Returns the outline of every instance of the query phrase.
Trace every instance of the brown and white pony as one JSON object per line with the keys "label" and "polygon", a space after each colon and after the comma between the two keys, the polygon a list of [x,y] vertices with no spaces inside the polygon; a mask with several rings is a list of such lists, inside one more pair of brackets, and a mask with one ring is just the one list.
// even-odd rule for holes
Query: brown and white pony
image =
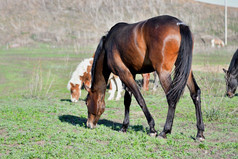
{"label": "brown and white pony", "polygon": [[220,47],[224,47],[224,45],[225,47],[224,42],[220,39],[215,38],[217,39],[212,39],[211,42],[212,47],[215,47],[216,46],[220,48]]}
{"label": "brown and white pony", "polygon": [[[136,82],[135,81],[136,74],[147,73],[155,71],[158,73],[161,85],[166,95],[168,104],[168,112],[166,122],[163,131],[158,135],[166,139],[166,134],[171,133],[175,113],[176,105],[180,98],[186,85],[187,85],[190,91],[191,97],[195,105],[197,124],[197,134],[196,138],[201,141],[205,139],[203,135],[204,127],[201,110],[201,101],[200,94],[201,92],[195,80],[191,69],[192,61],[193,39],[192,34],[188,26],[178,19],[174,17],[165,15],[156,17],[132,24],[123,23],[119,23],[113,26],[108,33],[108,34],[102,37],[97,47],[93,63],[91,89],[88,88],[88,93],[86,101],[88,112],[87,126],[90,128],[95,128],[100,117],[103,113],[105,109],[105,103],[104,99],[108,80],[111,73],[118,75],[127,88],[124,95],[125,115],[121,131],[126,133],[129,123],[129,113],[132,93],[134,95],[146,118],[150,128],[150,136],[157,136],[157,132],[154,127],[155,125],[154,120],[148,109]],[[171,74],[175,64],[174,77],[171,79]]]}
{"label": "brown and white pony", "polygon": [[[75,71],[73,72],[72,76],[67,85],[68,90],[70,90],[71,94],[71,102],[78,102],[79,98],[81,95],[81,89],[83,85],[86,87],[91,87],[91,71],[93,60],[93,58],[87,58],[89,59],[84,59],[77,67]],[[118,100],[121,98],[121,93],[123,92],[123,88],[122,83],[118,76],[111,74],[109,81],[110,82],[112,87],[109,91],[110,96],[109,96],[108,100],[113,100],[115,95],[116,90],[119,90],[115,99]]]}

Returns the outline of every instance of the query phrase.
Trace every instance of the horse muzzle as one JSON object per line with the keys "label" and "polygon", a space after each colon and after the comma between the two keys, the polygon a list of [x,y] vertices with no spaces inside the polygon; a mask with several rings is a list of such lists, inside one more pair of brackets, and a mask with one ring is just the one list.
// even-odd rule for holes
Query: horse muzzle
{"label": "horse muzzle", "polygon": [[92,122],[87,121],[87,123],[86,124],[88,128],[92,129],[96,128],[97,124],[93,124]]}
{"label": "horse muzzle", "polygon": [[94,129],[95,128],[96,128],[98,120],[99,120],[100,116],[101,115],[97,115],[91,114],[89,112],[88,117],[88,119],[86,124],[88,128]]}
{"label": "horse muzzle", "polygon": [[231,92],[227,92],[227,94],[226,95],[230,98],[234,97],[235,94]]}
{"label": "horse muzzle", "polygon": [[74,97],[71,95],[71,102],[75,103],[78,102],[78,99]]}
{"label": "horse muzzle", "polygon": [[74,98],[71,98],[71,102],[75,103],[79,101],[78,100]]}

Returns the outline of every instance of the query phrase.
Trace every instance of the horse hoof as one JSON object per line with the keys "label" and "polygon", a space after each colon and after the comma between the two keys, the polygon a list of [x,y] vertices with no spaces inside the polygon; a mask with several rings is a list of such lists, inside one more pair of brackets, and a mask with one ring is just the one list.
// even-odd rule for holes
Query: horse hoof
{"label": "horse hoof", "polygon": [[164,139],[167,139],[167,137],[165,133],[163,132],[162,132],[157,136]]}
{"label": "horse hoof", "polygon": [[157,135],[157,133],[155,132],[153,133],[148,134],[151,136],[149,137],[156,137]]}
{"label": "horse hoof", "polygon": [[121,133],[126,133],[126,129],[123,128],[118,131]]}
{"label": "horse hoof", "polygon": [[201,142],[205,141],[205,138],[203,137],[196,137],[196,141]]}

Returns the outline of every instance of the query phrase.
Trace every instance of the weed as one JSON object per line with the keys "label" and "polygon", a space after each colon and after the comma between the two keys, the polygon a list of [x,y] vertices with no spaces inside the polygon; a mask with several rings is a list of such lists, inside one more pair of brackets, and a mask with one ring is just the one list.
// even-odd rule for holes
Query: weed
{"label": "weed", "polygon": [[46,78],[42,77],[44,76],[43,73],[41,65],[41,62],[39,62],[39,64],[34,69],[32,74],[31,81],[29,83],[29,91],[27,95],[24,97],[37,98],[41,99],[44,98],[50,98],[52,94],[49,94],[49,92],[51,88],[54,81],[54,77],[51,77],[51,70],[48,71]]}

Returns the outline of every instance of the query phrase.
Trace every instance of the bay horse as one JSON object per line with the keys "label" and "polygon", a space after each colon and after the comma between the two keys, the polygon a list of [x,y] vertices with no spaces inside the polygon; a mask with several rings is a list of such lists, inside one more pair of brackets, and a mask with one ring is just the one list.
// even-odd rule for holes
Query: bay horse
{"label": "bay horse", "polygon": [[226,88],[226,95],[231,98],[234,97],[236,89],[237,89],[238,83],[238,49],[237,49],[232,58],[229,66],[228,70],[227,70],[223,68],[224,73],[225,72]]}
{"label": "bay horse", "polygon": [[[78,102],[79,99],[81,95],[81,89],[83,85],[90,88],[91,86],[91,70],[93,62],[93,58],[87,58],[89,59],[84,59],[83,61],[79,63],[76,69],[73,73],[72,76],[67,85],[68,90],[70,90],[71,96],[71,102]],[[109,81],[112,87],[109,91],[110,97],[109,95],[108,100],[113,100],[115,95],[116,90],[118,91],[115,100],[119,100],[121,97],[121,93],[123,92],[123,88],[122,83],[118,76],[111,74]]]}
{"label": "bay horse", "polygon": [[[197,124],[197,134],[196,139],[202,142],[205,138],[203,134],[204,130],[204,127],[201,110],[201,104],[200,89],[196,82],[191,69],[192,60],[193,40],[192,34],[188,26],[178,19],[171,16],[165,15],[163,16],[159,16],[143,21],[131,24],[123,23],[118,23],[112,27],[108,33],[102,37],[97,47],[92,68],[92,75],[91,88],[88,88],[88,94],[86,99],[86,103],[88,111],[87,127],[91,128],[95,128],[100,117],[103,113],[105,109],[105,92],[108,79],[111,72],[118,75],[127,88],[124,96],[125,114],[123,124],[120,131],[126,132],[129,124],[129,113],[132,94],[134,95],[146,118],[149,126],[150,136],[159,136],[165,138],[167,133],[171,133],[174,116],[177,102],[182,94],[187,83],[187,85],[190,91],[191,97],[195,105]],[[157,72],[163,89],[166,95],[168,104],[168,112],[166,122],[162,132],[158,135],[154,127],[155,123],[153,118],[147,107],[144,99],[135,81],[136,74],[147,73],[153,72],[153,70]],[[174,77],[171,79],[172,69],[175,64]]]}

